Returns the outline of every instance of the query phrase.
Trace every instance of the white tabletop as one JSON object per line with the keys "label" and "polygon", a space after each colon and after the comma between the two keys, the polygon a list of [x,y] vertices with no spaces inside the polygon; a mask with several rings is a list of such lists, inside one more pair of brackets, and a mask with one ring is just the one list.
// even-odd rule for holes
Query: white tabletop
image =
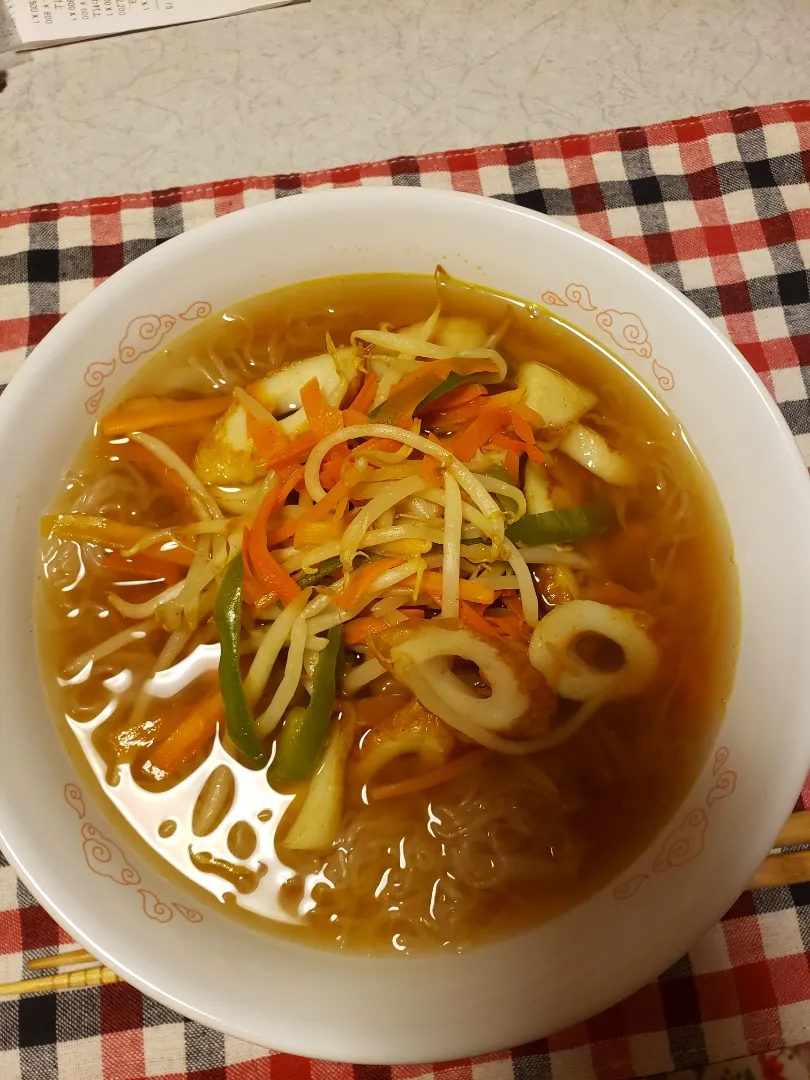
{"label": "white tabletop", "polygon": [[313,0],[309,4],[251,13],[234,18],[42,50],[9,71],[9,84],[0,97],[0,208],[118,193],[246,175],[297,171],[378,158],[658,121],[716,109],[810,96],[810,7],[805,0]]}

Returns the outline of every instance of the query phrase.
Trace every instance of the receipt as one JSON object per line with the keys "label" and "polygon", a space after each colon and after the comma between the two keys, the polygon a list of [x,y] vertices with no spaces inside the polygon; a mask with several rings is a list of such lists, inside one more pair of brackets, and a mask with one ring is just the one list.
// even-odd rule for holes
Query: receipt
{"label": "receipt", "polygon": [[[4,48],[26,48],[192,22],[202,21],[259,9],[277,7],[302,0],[255,0],[246,2],[238,0],[0,0],[0,54]],[[4,2],[13,23],[10,28],[3,20],[3,6]],[[4,36],[10,40],[4,47]],[[13,40],[15,33],[18,43]]]}
{"label": "receipt", "polygon": [[19,46],[20,40],[9,12],[3,0],[0,0],[0,58],[4,53],[12,51]]}

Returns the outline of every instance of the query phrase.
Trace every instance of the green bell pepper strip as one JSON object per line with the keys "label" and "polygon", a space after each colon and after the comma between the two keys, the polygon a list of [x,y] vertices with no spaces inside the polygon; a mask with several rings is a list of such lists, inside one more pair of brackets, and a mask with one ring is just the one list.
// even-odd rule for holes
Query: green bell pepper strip
{"label": "green bell pepper strip", "polygon": [[312,571],[298,575],[296,582],[302,589],[317,584],[332,572],[341,567],[341,561],[340,556],[335,556],[315,565]]}
{"label": "green bell pepper strip", "polygon": [[241,676],[239,661],[239,640],[241,625],[243,574],[243,558],[241,553],[231,561],[224,575],[217,594],[214,607],[214,618],[220,642],[219,681],[226,719],[228,734],[234,745],[251,765],[261,766],[266,761],[267,755],[256,732]]}
{"label": "green bell pepper strip", "polygon": [[580,541],[609,532],[616,524],[615,509],[611,503],[592,503],[573,508],[556,510],[532,515],[526,515],[506,528],[506,536],[518,545],[530,546]]}
{"label": "green bell pepper strip", "polygon": [[[338,555],[320,562],[310,571],[306,573],[300,573],[296,579],[296,583],[303,589],[318,583],[331,573],[341,567],[341,560]],[[384,557],[375,552],[358,552],[355,557],[363,557],[367,562]]]}
{"label": "green bell pepper strip", "polygon": [[287,712],[277,741],[275,756],[268,770],[268,778],[271,783],[288,783],[307,779],[315,768],[328,734],[335,697],[338,673],[342,667],[342,625],[336,625],[327,632],[327,646],[320,652],[312,680],[312,695],[306,709],[294,708]]}

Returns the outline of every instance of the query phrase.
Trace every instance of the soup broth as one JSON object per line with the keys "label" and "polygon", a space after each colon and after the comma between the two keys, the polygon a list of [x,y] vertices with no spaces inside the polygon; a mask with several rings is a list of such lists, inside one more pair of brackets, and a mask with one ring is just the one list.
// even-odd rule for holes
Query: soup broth
{"label": "soup broth", "polygon": [[202,321],[146,362],[78,455],[45,519],[37,620],[42,668],[60,723],[110,800],[148,847],[215,902],[314,944],[365,950],[457,949],[531,926],[585,899],[614,878],[661,830],[684,798],[705,759],[731,683],[737,627],[736,581],[728,531],[713,488],[676,418],[612,355],[549,311],[444,278],[373,275],[320,280],[256,297]]}

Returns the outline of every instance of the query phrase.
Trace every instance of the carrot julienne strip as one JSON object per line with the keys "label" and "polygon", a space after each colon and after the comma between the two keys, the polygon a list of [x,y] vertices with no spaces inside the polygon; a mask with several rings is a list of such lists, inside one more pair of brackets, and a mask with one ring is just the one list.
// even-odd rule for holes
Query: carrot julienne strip
{"label": "carrot julienne strip", "polygon": [[473,629],[486,636],[499,636],[496,631],[485,618],[468,603],[464,601],[460,601],[459,610],[460,619]]}
{"label": "carrot julienne strip", "polygon": [[338,606],[344,610],[348,610],[364,596],[370,589],[379,576],[385,571],[401,564],[404,560],[396,558],[386,558],[374,562],[362,567],[350,575],[348,582],[343,590],[337,597]]}
{"label": "carrot julienne strip", "polygon": [[354,645],[364,643],[369,635],[379,633],[389,628],[389,623],[383,618],[370,617],[366,618],[357,618],[352,620],[344,626],[343,637],[345,645]]}
{"label": "carrot julienne strip", "polygon": [[434,787],[462,775],[480,764],[486,755],[485,750],[472,750],[440,767],[411,778],[387,785],[380,785],[370,789],[368,793],[369,800],[380,800],[414,793]]}
{"label": "carrot julienne strip", "polygon": [[[373,405],[378,386],[378,377],[374,372],[370,371],[365,374],[363,383],[358,393],[348,407],[351,410],[366,416]],[[358,422],[353,420],[352,423]]]}
{"label": "carrot julienne strip", "polygon": [[220,416],[227,410],[233,399],[229,395],[185,401],[179,401],[168,398],[134,403],[120,407],[109,413],[101,419],[99,426],[101,433],[108,437],[122,435],[157,427],[190,423]]}
{"label": "carrot julienne strip", "polygon": [[444,394],[420,409],[420,415],[426,418],[431,417],[435,414],[444,414],[452,410],[468,405],[483,396],[487,396],[487,390],[482,384],[470,383],[458,386]]}
{"label": "carrot julienne strip", "polygon": [[313,378],[301,388],[301,400],[309,422],[310,429],[319,440],[343,426],[343,418],[339,409],[329,404],[325,398],[317,379]]}
{"label": "carrot julienne strip", "polygon": [[191,707],[174,730],[153,749],[149,759],[152,767],[168,774],[176,772],[215,735],[218,722],[223,717],[223,705],[220,690],[216,690]]}
{"label": "carrot julienne strip", "polygon": [[270,514],[287,496],[298,479],[299,470],[290,476],[285,485],[278,485],[266,495],[260,507],[252,526],[246,531],[247,549],[251,566],[260,583],[277,595],[285,606],[301,592],[300,586],[282,568],[268,550],[267,521]]}
{"label": "carrot julienne strip", "polygon": [[[461,600],[488,605],[493,604],[495,597],[494,590],[488,587],[466,579],[459,579],[459,596]],[[420,590],[434,598],[442,596],[442,574],[435,571],[423,571]],[[410,583],[411,579],[406,582]]]}
{"label": "carrot julienne strip", "polygon": [[262,422],[248,412],[247,417],[247,432],[259,455],[265,461],[270,461],[282,454],[289,446],[289,441],[278,423],[274,425]]}

